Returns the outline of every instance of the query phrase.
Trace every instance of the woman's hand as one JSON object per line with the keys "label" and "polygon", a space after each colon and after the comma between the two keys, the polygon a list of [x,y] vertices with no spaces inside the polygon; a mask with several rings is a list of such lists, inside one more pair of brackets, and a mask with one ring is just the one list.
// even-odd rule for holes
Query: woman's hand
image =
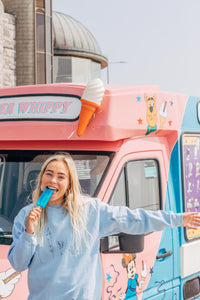
{"label": "woman's hand", "polygon": [[26,232],[30,234],[33,234],[37,225],[38,221],[38,220],[40,217],[41,211],[42,211],[40,207],[34,207],[31,211],[27,217]]}
{"label": "woman's hand", "polygon": [[186,212],[184,213],[183,214],[183,221],[182,226],[185,227],[192,229],[197,229],[197,227],[200,227],[200,216],[198,216],[198,214],[193,212],[189,213],[190,212]]}

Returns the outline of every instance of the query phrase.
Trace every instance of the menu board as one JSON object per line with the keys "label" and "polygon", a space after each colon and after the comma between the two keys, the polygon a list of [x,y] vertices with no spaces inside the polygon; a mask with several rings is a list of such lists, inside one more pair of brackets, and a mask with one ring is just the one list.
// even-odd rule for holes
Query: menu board
{"label": "menu board", "polygon": [[[184,204],[186,212],[198,212],[200,215],[200,134],[184,134],[182,138],[182,150],[183,176],[184,198]],[[190,229],[186,229],[186,235],[188,239],[196,238],[196,237],[200,236],[200,227],[196,230]]]}

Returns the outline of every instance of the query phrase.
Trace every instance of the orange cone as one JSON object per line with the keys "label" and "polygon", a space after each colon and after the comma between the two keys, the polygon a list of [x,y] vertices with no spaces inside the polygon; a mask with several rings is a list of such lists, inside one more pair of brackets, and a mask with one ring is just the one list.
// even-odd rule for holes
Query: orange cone
{"label": "orange cone", "polygon": [[80,114],[79,119],[77,134],[80,136],[83,134],[93,115],[97,108],[99,108],[101,104],[105,90],[103,82],[98,78],[97,78],[88,82],[85,88],[81,98],[82,105]]}
{"label": "orange cone", "polygon": [[80,137],[83,134],[91,119],[97,108],[101,107],[100,106],[94,102],[89,101],[84,99],[81,99],[82,104],[81,111],[80,113],[78,126],[77,133]]}

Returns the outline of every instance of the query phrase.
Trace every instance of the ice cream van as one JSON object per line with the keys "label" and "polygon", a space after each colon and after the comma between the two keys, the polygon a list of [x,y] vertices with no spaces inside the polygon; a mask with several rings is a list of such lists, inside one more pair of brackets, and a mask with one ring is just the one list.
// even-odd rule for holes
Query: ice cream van
{"label": "ice cream van", "polygon": [[[53,153],[60,151],[69,152],[75,160],[81,186],[84,193],[94,196],[111,205],[123,205],[132,208],[142,208],[150,210],[164,210],[177,212],[192,211],[200,212],[200,98],[160,91],[157,86],[104,86],[98,79],[85,84],[60,84],[19,87],[0,89],[0,299],[24,300],[28,297],[27,272],[18,273],[12,268],[7,259],[8,250],[12,240],[12,225],[15,217],[21,208],[31,202],[31,193],[35,185],[35,181],[44,160]],[[125,299],[162,299],[171,300],[200,298],[200,228],[193,230],[181,227],[135,236],[122,234],[104,237],[100,242],[103,280],[102,300]]]}

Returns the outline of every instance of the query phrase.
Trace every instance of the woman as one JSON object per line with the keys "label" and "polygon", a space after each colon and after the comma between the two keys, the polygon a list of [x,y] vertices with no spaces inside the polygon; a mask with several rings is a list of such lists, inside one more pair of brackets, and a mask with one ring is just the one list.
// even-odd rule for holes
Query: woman
{"label": "woman", "polygon": [[[156,212],[145,211],[141,209],[137,209],[132,211],[126,207],[112,207],[103,203],[99,199],[94,199],[81,195],[77,174],[72,158],[67,154],[57,154],[49,158],[44,164],[39,175],[37,187],[33,193],[33,204],[25,207],[21,210],[15,219],[13,227],[13,242],[10,248],[8,256],[11,265],[19,272],[28,269],[28,283],[30,294],[28,299],[39,300],[73,300],[100,300],[102,280],[100,256],[99,251],[99,241],[101,237],[122,232],[133,234],[138,234],[161,230],[166,227],[183,226],[194,228],[200,225],[200,218],[194,213],[175,214],[171,212],[156,211]],[[46,208],[42,209],[36,206],[35,203],[46,187],[54,190]]]}

